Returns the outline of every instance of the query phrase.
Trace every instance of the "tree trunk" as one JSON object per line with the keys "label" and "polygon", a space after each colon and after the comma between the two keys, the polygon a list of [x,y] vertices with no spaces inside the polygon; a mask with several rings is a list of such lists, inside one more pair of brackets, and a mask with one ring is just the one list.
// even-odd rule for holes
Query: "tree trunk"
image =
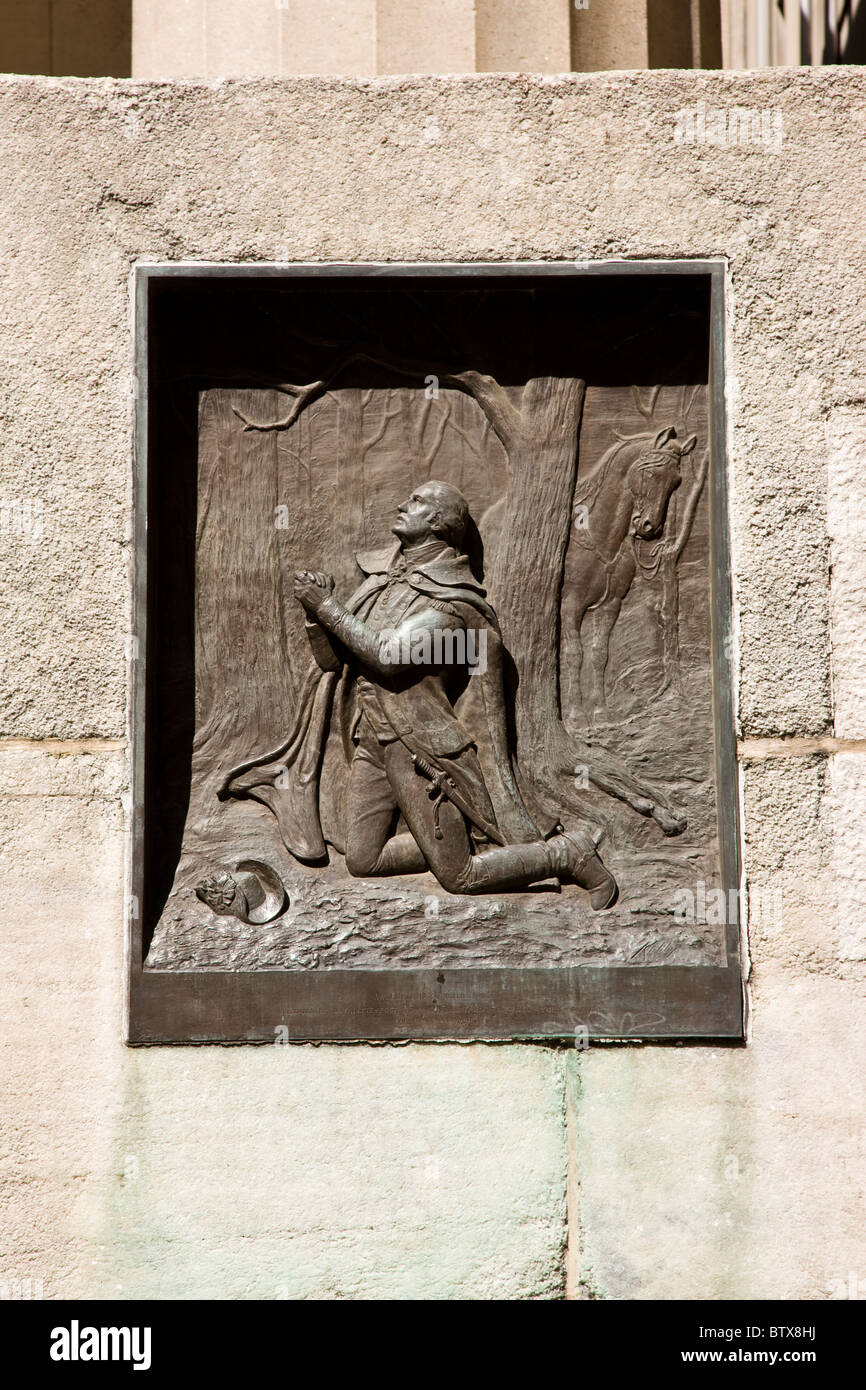
{"label": "tree trunk", "polygon": [[508,453],[510,474],[503,526],[494,569],[492,587],[505,641],[516,664],[518,677],[515,711],[518,761],[525,775],[546,785],[551,777],[571,772],[570,744],[561,723],[558,653],[560,597],[576,476],[578,432],[586,384],[578,379],[541,378],[529,382],[522,393],[521,427],[513,437]]}

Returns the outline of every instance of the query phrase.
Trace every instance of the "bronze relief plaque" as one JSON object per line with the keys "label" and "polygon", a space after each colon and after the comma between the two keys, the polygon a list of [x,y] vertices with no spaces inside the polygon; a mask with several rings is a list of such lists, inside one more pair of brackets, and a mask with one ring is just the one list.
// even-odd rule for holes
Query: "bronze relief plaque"
{"label": "bronze relief plaque", "polygon": [[131,893],[130,1042],[477,1037],[656,1038],[743,1036],[738,939],[737,792],[729,668],[729,591],[722,376],[722,266],[697,262],[600,265],[139,267],[137,288],[138,352],[135,837]]}

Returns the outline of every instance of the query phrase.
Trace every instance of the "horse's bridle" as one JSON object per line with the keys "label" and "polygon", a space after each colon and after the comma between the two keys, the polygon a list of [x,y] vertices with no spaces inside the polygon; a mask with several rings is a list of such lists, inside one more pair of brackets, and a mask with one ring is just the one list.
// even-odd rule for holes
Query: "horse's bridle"
{"label": "horse's bridle", "polygon": [[[644,577],[652,579],[657,575],[664,558],[664,544],[662,539],[658,540],[652,552],[654,558],[647,564],[638,553],[637,543],[643,539],[635,534],[630,528],[627,536],[636,567]],[[580,546],[594,554],[606,571],[605,590],[600,599],[589,607],[594,608],[603,603],[608,596],[611,570],[621,556],[625,539],[611,560],[607,560],[593,544],[585,544],[580,537],[580,527],[575,532],[575,539]],[[671,459],[672,451],[653,449],[639,455],[629,469],[636,466],[643,469],[667,462]],[[631,488],[632,498],[637,501],[640,496]]]}

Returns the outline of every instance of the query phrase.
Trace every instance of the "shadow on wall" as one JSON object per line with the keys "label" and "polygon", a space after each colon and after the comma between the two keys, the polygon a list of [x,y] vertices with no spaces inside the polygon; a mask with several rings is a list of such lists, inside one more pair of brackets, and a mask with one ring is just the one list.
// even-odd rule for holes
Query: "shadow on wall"
{"label": "shadow on wall", "polygon": [[132,0],[4,0],[0,6],[0,72],[26,74],[92,77],[130,77],[131,73]]}
{"label": "shadow on wall", "polygon": [[648,68],[719,68],[723,67],[721,17],[718,0],[693,0],[690,6],[683,6],[668,0],[647,0],[647,30]]}
{"label": "shadow on wall", "polygon": [[866,0],[843,0],[841,22],[844,26],[841,30],[841,49],[839,61],[847,63],[860,64],[866,63]]}

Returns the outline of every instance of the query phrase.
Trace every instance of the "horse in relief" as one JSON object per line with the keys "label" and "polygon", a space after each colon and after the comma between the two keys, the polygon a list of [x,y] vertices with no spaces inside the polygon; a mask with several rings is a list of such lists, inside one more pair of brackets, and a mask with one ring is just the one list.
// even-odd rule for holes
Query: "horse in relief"
{"label": "horse in relief", "polygon": [[[623,437],[603,455],[597,467],[583,480],[579,480],[574,494],[572,542],[567,553],[562,617],[566,661],[580,692],[580,705],[589,717],[603,715],[606,707],[605,676],[608,663],[610,639],[623,602],[638,574],[652,579],[660,572],[675,583],[675,564],[688,537],[707,467],[705,458],[688,496],[681,532],[673,541],[663,539],[672,496],[684,480],[683,460],[697,447],[696,434],[680,439],[673,424],[660,429]],[[665,634],[665,686],[674,675],[668,668],[670,654],[676,652],[675,632],[670,641]],[[677,621],[676,605],[663,596],[662,609],[666,622]],[[638,409],[649,421],[658,389],[647,412],[635,390]]]}

